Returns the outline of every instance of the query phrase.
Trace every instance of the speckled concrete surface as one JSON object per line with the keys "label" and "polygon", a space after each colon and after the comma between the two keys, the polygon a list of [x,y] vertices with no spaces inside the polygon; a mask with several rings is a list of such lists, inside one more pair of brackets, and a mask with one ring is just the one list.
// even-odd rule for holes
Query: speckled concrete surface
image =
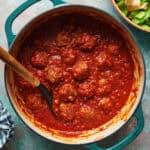
{"label": "speckled concrete surface", "polygon": [[[150,94],[150,34],[147,34],[136,29],[126,24],[122,18],[117,14],[113,7],[112,8],[111,0],[82,0],[82,3],[96,6],[108,12],[115,17],[121,22],[123,23],[131,30],[135,37],[143,53],[146,64],[147,81],[143,99],[142,102],[145,120],[145,126],[143,132],[139,135],[135,141],[125,148],[127,150],[150,150],[150,98],[149,100]],[[54,150],[52,149],[58,150],[62,150],[62,145],[54,143],[51,142],[44,139],[33,132],[23,124],[23,123],[17,116],[10,104],[5,90],[4,81],[4,65],[0,60],[0,99],[10,112],[16,125],[16,129],[15,136],[4,146],[3,150]],[[36,4],[27,10],[16,19],[13,25],[13,31],[17,34],[20,29],[29,21],[34,17],[41,13],[42,12],[51,9],[53,5],[52,4],[49,0],[44,0]],[[7,43],[5,35],[4,28],[5,21],[9,14],[17,7],[25,1],[23,0],[0,0],[0,45],[7,49]],[[129,127],[129,126],[134,127],[135,124],[133,120],[132,123],[131,121],[127,126],[127,127],[118,132],[115,137],[114,137],[109,140],[115,139],[114,138],[119,135],[119,137],[123,135],[128,131]],[[63,150],[64,149],[67,150],[84,149],[83,147],[79,146],[80,147],[68,146],[64,146]],[[73,3],[81,3],[81,1],[79,0],[66,0]]]}

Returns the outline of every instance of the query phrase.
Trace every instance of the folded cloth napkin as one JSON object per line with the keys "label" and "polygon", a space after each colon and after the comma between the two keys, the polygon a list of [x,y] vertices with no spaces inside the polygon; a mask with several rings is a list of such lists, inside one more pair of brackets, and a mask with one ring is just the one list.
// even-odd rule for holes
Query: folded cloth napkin
{"label": "folded cloth napkin", "polygon": [[13,136],[14,132],[14,124],[12,120],[11,121],[11,117],[9,113],[6,108],[5,108],[1,102],[0,103],[0,150],[6,142]]}

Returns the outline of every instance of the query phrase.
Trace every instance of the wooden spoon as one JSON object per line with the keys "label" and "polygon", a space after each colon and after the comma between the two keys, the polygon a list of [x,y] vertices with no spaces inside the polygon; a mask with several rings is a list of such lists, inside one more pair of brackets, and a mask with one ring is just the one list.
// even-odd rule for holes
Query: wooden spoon
{"label": "wooden spoon", "polygon": [[52,107],[53,92],[52,90],[48,90],[44,85],[42,85],[37,77],[33,76],[34,75],[30,72],[21,64],[10,54],[0,46],[0,57],[3,61],[14,69],[14,71],[15,71],[21,76],[35,87],[39,88],[41,92],[43,95],[43,96],[47,102],[48,105],[52,113],[54,114]]}

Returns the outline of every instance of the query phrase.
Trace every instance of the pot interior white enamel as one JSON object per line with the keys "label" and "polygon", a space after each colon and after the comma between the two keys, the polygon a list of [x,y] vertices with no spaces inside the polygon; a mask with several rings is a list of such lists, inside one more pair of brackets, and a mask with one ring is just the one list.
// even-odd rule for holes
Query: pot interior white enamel
{"label": "pot interior white enamel", "polygon": [[24,28],[18,35],[10,48],[10,53],[16,57],[22,43],[26,38],[35,28],[39,26],[45,22],[50,18],[56,16],[60,16],[64,14],[69,14],[73,12],[77,12],[90,16],[94,17],[99,20],[103,21],[107,23],[120,33],[124,39],[127,43],[131,55],[134,63],[134,79],[132,87],[130,94],[126,103],[119,113],[113,118],[108,122],[99,127],[91,130],[74,133],[78,136],[72,137],[63,136],[59,131],[52,129],[48,131],[44,129],[44,125],[40,125],[40,123],[35,121],[33,117],[26,112],[26,109],[19,105],[17,101],[18,97],[17,91],[12,70],[7,65],[6,67],[5,74],[6,88],[11,102],[14,108],[17,113],[26,124],[33,130],[40,135],[48,139],[58,142],[68,144],[83,144],[97,141],[103,139],[116,131],[127,122],[132,115],[136,109],[140,101],[142,93],[143,93],[145,77],[143,58],[137,45],[130,33],[123,26],[110,16],[106,13],[98,9],[90,7],[85,6],[73,5],[68,6],[60,6],[42,14],[33,20],[27,25]]}

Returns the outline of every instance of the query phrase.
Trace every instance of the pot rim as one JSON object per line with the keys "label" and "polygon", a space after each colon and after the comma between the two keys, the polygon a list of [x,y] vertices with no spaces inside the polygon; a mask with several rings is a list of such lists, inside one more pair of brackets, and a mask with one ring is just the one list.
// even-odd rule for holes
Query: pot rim
{"label": "pot rim", "polygon": [[[56,10],[63,7],[78,7],[89,8],[100,12],[104,14],[105,14],[110,17],[120,26],[128,33],[133,40],[136,45],[137,45],[139,51],[140,57],[141,55],[141,60],[143,68],[143,82],[142,87],[140,91],[140,95],[138,101],[139,102],[135,105],[135,109],[128,115],[128,119],[121,124],[114,130],[109,134],[108,134],[101,139],[96,139],[92,141],[87,141],[87,140],[83,142],[84,141],[77,143],[67,142],[60,139],[60,140],[54,137],[55,138],[50,138],[52,137],[50,134],[50,137],[46,137],[46,135],[42,134],[41,131],[37,131],[35,126],[34,128],[30,126],[31,125],[24,120],[26,120],[24,116],[20,115],[20,114],[17,108],[14,106],[10,96],[7,84],[6,74],[7,70],[7,65],[5,64],[4,72],[5,88],[8,98],[14,110],[24,124],[30,129],[40,136],[45,138],[56,143],[66,144],[70,145],[74,145],[89,144],[95,142],[100,141],[106,138],[116,132],[129,121],[129,120],[135,112],[142,99],[144,92],[146,81],[146,68],[144,58],[142,53],[133,35],[127,27],[126,27],[122,24],[120,22],[107,12],[99,8],[93,6],[89,6],[81,4],[62,4],[60,5],[55,7],[51,9],[46,11],[35,17],[22,28],[16,36],[11,44],[9,49],[8,51],[10,52],[12,47],[14,44],[14,43],[24,29],[36,19],[41,16],[46,14],[51,11],[56,9]],[[38,126],[37,128],[39,128]]]}

